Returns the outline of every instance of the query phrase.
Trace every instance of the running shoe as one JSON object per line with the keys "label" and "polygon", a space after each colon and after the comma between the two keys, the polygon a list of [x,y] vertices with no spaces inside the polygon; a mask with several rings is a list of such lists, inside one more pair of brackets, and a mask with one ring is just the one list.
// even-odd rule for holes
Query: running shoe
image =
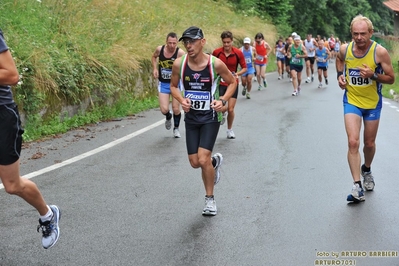
{"label": "running shoe", "polygon": [[263,89],[262,88],[260,84],[258,88],[259,91]]}
{"label": "running shoe", "polygon": [[246,94],[246,87],[243,87],[242,92],[242,96],[245,96]]}
{"label": "running shoe", "polygon": [[362,169],[361,174],[363,178],[363,185],[366,191],[373,191],[375,184],[373,176],[371,171],[369,172],[364,172]]}
{"label": "running shoe", "polygon": [[322,84],[321,82],[318,86],[319,89],[322,88]]}
{"label": "running shoe", "polygon": [[173,130],[173,134],[175,138],[181,138],[181,136],[178,128],[174,128]]}
{"label": "running shoe", "polygon": [[248,91],[246,94],[246,99],[250,99],[251,97],[250,98],[250,93]]}
{"label": "running shoe", "polygon": [[220,123],[220,125],[223,125],[225,123],[226,119],[226,112],[223,112],[222,115],[222,119]]}
{"label": "running shoe", "polygon": [[297,89],[297,94],[300,94],[301,90],[301,87],[299,85]]}
{"label": "running shoe", "polygon": [[314,80],[314,75],[312,74],[311,78],[311,82],[315,81]]}
{"label": "running shoe", "polygon": [[297,96],[297,91],[295,89],[292,94],[292,96]]}
{"label": "running shoe", "polygon": [[280,75],[278,78],[278,80],[281,80],[282,79]]}
{"label": "running shoe", "polygon": [[211,157],[215,159],[216,163],[215,168],[214,166],[215,172],[214,184],[216,185],[220,180],[221,175],[220,170],[221,165],[223,161],[223,157],[222,154],[218,153],[216,153]]}
{"label": "running shoe", "polygon": [[165,128],[168,130],[170,130],[172,125],[172,120],[171,122],[172,117],[172,115],[170,119],[166,119],[165,122]]}
{"label": "running shoe", "polygon": [[307,77],[306,82],[305,80],[306,83],[310,83],[311,81],[310,77]]}
{"label": "running shoe", "polygon": [[267,82],[265,78],[263,81],[263,85],[265,89],[267,86]]}
{"label": "running shoe", "polygon": [[347,197],[347,201],[354,202],[358,202],[365,201],[364,191],[363,188],[360,188],[359,184],[354,184],[352,190],[351,195],[350,193]]}
{"label": "running shoe", "polygon": [[325,79],[325,84],[328,85],[328,79]]}
{"label": "running shoe", "polygon": [[214,197],[205,197],[205,206],[203,210],[202,215],[207,216],[215,216],[217,213],[216,201],[215,201]]}
{"label": "running shoe", "polygon": [[51,205],[49,206],[53,213],[53,216],[51,220],[43,222],[39,218],[39,224],[37,228],[37,232],[41,231],[42,235],[42,244],[45,249],[46,249],[50,248],[55,245],[59,238],[60,232],[59,225],[59,221],[61,217],[61,213],[59,209],[56,205]]}
{"label": "running shoe", "polygon": [[230,139],[235,139],[235,135],[233,131],[234,130],[229,129],[231,130],[227,130],[227,138]]}

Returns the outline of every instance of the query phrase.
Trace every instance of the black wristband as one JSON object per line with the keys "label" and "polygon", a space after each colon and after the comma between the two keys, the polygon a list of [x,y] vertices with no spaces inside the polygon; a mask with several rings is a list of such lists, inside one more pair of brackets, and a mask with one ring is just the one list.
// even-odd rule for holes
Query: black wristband
{"label": "black wristband", "polygon": [[343,75],[343,72],[337,72],[337,78],[338,80],[339,76]]}

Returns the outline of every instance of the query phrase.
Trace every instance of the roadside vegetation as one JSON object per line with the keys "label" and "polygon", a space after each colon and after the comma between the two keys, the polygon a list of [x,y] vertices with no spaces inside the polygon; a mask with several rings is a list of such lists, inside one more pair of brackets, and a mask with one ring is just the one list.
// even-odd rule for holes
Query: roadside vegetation
{"label": "roadside vegetation", "polygon": [[[178,0],[173,2],[157,0],[150,1],[96,0],[71,1],[65,0],[46,1],[19,0],[4,0],[0,8],[2,15],[1,26],[22,78],[20,84],[13,89],[16,100],[24,116],[25,132],[25,141],[33,140],[49,134],[62,133],[72,127],[124,115],[131,115],[144,108],[152,108],[158,106],[156,98],[156,88],[150,77],[151,71],[150,57],[157,46],[165,43],[166,34],[173,31],[180,35],[185,29],[193,24],[203,28],[207,42],[206,51],[210,52],[220,44],[220,33],[225,30],[230,30],[234,33],[237,46],[247,36],[253,38],[257,32],[263,32],[267,40],[274,43],[276,36],[275,27],[264,20],[235,13],[228,4],[211,0],[197,1]],[[71,118],[70,110],[62,106],[88,105],[87,111]]]}

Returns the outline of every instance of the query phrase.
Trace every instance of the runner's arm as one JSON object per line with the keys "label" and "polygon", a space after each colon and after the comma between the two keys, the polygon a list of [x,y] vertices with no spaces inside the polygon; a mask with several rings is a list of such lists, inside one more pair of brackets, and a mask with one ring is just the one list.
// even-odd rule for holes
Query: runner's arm
{"label": "runner's arm", "polygon": [[163,46],[158,46],[154,52],[151,59],[152,64],[153,68],[153,76],[156,80],[159,76],[158,69],[158,65],[157,58],[159,57],[161,48]]}
{"label": "runner's arm", "polygon": [[15,63],[9,50],[0,53],[0,85],[14,85],[18,83],[19,79],[19,74],[17,69],[15,65]]}
{"label": "runner's arm", "polygon": [[341,89],[345,89],[346,87],[346,82],[344,74],[344,66],[345,54],[347,46],[347,44],[341,46],[339,51],[336,57],[336,64],[337,78],[339,86]]}
{"label": "runner's arm", "polygon": [[181,104],[184,111],[186,112],[190,111],[191,103],[190,99],[186,98],[183,97],[181,92],[179,88],[180,72],[180,66],[182,58],[181,56],[174,61],[172,68],[172,72],[170,84],[170,89],[172,97],[174,98]]}
{"label": "runner's arm", "polygon": [[380,63],[383,70],[384,74],[378,74],[377,82],[383,83],[386,84],[393,84],[395,80],[395,77],[393,68],[390,56],[388,52],[385,48],[380,45],[379,44],[376,48],[376,58],[377,63]]}

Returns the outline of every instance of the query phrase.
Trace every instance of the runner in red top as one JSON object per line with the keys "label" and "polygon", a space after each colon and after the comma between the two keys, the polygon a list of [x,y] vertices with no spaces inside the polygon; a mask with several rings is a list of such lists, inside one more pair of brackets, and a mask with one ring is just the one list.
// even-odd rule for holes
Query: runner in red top
{"label": "runner in red top", "polygon": [[267,85],[266,76],[266,69],[268,61],[268,56],[272,50],[269,44],[265,41],[264,42],[264,37],[262,33],[257,33],[255,37],[255,41],[254,46],[256,52],[255,63],[255,67],[257,78],[258,83],[259,85],[258,90],[261,90],[262,88],[260,81],[261,76],[263,80],[263,85],[266,89]]}
{"label": "runner in red top", "polygon": [[[238,77],[247,72],[247,68],[245,58],[241,50],[232,46],[233,42],[233,34],[229,31],[224,31],[221,35],[223,46],[214,50],[212,54],[217,57],[226,64],[228,68],[236,79],[237,83],[238,84]],[[227,139],[234,139],[235,135],[232,129],[233,122],[234,118],[234,108],[237,100],[238,92],[238,85],[237,86],[234,95],[229,99],[227,107],[224,107],[223,112],[223,119],[220,124],[223,125],[225,121],[225,112],[228,111],[227,122]],[[227,84],[222,79],[219,86],[220,96],[223,96],[227,88]],[[239,64],[242,70],[237,71]]]}

